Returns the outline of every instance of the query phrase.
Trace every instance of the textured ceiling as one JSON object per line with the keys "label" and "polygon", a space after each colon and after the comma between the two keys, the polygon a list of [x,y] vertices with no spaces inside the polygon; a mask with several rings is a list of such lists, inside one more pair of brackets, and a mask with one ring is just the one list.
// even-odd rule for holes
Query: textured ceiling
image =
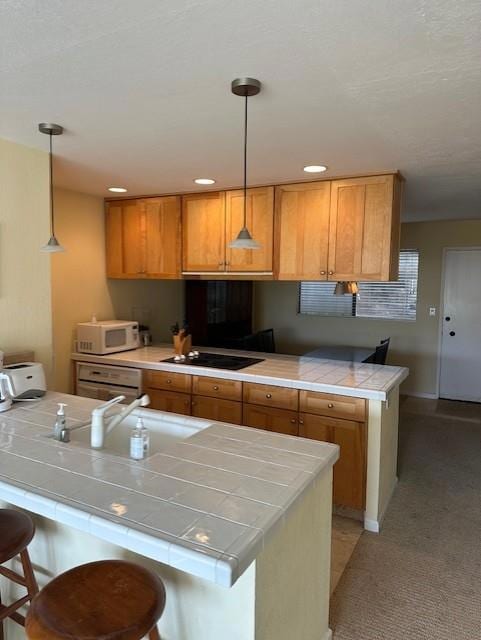
{"label": "textured ceiling", "polygon": [[263,92],[250,100],[250,184],[306,179],[302,166],[314,163],[328,164],[330,176],[399,168],[407,179],[404,207],[404,220],[481,217],[481,3],[477,0],[348,0],[81,0],[1,0],[0,5],[0,136],[31,146],[47,148],[48,140],[35,129],[40,120],[64,124],[67,134],[55,140],[58,185],[85,192],[106,195],[106,187],[119,184],[129,189],[129,195],[197,190],[193,177],[215,177],[219,188],[240,185],[242,168],[242,101],[229,93],[232,78],[249,74],[263,81]]}

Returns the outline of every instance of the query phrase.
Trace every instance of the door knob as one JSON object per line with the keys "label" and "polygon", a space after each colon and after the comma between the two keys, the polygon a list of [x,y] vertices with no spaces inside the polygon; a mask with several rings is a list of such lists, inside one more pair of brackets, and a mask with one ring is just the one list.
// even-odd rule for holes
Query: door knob
{"label": "door knob", "polygon": [[450,331],[449,334],[450,336],[454,336],[456,335],[455,332],[456,331]]}

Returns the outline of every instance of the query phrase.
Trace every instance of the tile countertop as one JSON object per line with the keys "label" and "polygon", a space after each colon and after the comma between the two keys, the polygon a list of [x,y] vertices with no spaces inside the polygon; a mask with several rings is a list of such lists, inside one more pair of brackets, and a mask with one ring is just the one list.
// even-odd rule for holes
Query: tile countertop
{"label": "tile countertop", "polygon": [[239,380],[349,396],[384,401],[391,390],[396,387],[408,376],[409,370],[403,367],[381,365],[278,354],[250,352],[201,347],[197,348],[203,351],[264,358],[263,362],[236,371],[162,362],[161,361],[174,355],[172,345],[160,345],[103,356],[97,356],[78,353],[73,353],[72,358],[78,361],[127,366]]}
{"label": "tile countertop", "polygon": [[175,443],[139,462],[101,450],[94,450],[77,442],[61,443],[45,437],[50,433],[54,422],[57,402],[67,402],[68,427],[86,423],[98,401],[49,391],[41,401],[13,405],[13,409],[0,414],[0,499],[93,535],[145,556],[224,586],[230,587],[261,551],[268,536],[289,517],[288,510],[316,480],[323,470],[333,465],[339,456],[338,446],[330,444],[199,419],[165,413],[165,421],[191,429],[194,435]]}

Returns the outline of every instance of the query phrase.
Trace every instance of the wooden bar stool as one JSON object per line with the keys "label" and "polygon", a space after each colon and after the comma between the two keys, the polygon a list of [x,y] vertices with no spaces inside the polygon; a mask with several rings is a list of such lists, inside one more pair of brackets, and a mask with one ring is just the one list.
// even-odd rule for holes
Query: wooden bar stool
{"label": "wooden bar stool", "polygon": [[26,618],[26,633],[29,640],[107,640],[139,640],[148,633],[150,640],[161,640],[156,625],[163,612],[165,605],[165,590],[162,581],[153,573],[140,566],[129,562],[117,560],[107,560],[85,564],[65,572],[47,584],[32,602]]}
{"label": "wooden bar stool", "polygon": [[0,565],[20,554],[23,571],[23,576],[6,567],[0,566],[0,574],[12,581],[26,588],[27,594],[15,602],[9,605],[3,604],[0,596],[0,640],[3,640],[3,622],[8,616],[23,627],[25,623],[25,617],[18,613],[18,609],[31,600],[38,591],[38,586],[34,575],[27,548],[34,535],[35,528],[31,518],[22,512],[10,509],[0,509]]}

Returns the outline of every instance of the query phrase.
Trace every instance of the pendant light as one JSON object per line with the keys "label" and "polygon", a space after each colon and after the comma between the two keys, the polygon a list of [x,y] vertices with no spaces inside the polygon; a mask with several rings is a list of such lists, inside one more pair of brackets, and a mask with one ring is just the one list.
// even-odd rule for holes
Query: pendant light
{"label": "pendant light", "polygon": [[353,295],[358,294],[359,290],[357,282],[353,281],[341,281],[337,283],[334,291],[334,295],[348,295],[346,294]]}
{"label": "pendant light", "polygon": [[49,136],[49,166],[50,188],[50,238],[47,244],[40,248],[41,251],[50,253],[61,252],[65,251],[56,238],[54,230],[54,209],[53,186],[53,171],[52,136],[57,135],[61,135],[63,132],[63,127],[57,124],[49,123],[40,123],[38,126],[39,131]]}
{"label": "pendant light", "polygon": [[247,227],[247,136],[248,114],[248,97],[256,95],[260,92],[261,84],[257,79],[251,78],[238,78],[232,81],[231,88],[232,93],[245,98],[244,117],[244,177],[243,190],[244,194],[243,209],[243,227],[239,232],[235,240],[229,243],[229,248],[236,249],[247,249],[251,250],[260,248],[260,244],[253,239]]}

